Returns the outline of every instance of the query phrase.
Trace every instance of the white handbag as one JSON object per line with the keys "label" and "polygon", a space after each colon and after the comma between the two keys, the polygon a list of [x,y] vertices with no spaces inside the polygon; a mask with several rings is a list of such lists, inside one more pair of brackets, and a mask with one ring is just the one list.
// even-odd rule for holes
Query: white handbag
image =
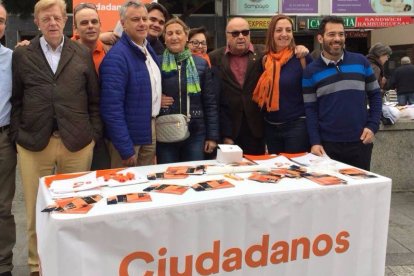
{"label": "white handbag", "polygon": [[188,124],[190,120],[189,107],[190,109],[190,99],[187,94],[187,115],[181,114],[181,104],[180,107],[180,114],[174,114],[164,115],[157,117],[155,122],[156,128],[156,136],[157,142],[170,143],[178,142],[182,141],[186,139],[191,135],[188,128]]}

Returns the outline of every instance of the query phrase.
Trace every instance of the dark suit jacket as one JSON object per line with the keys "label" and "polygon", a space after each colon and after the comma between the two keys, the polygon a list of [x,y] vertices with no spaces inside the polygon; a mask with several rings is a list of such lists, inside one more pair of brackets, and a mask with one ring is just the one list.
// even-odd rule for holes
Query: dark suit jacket
{"label": "dark suit jacket", "polygon": [[264,47],[261,45],[254,45],[254,53],[249,53],[249,59],[244,84],[242,88],[235,78],[230,68],[229,59],[228,55],[225,55],[225,51],[226,47],[221,48],[214,51],[209,54],[212,66],[213,67],[217,67],[218,76],[221,80],[221,92],[228,101],[232,123],[232,138],[234,139],[238,137],[242,121],[243,113],[244,113],[249,127],[254,136],[258,138],[263,138],[263,116],[257,104],[252,101],[252,95],[258,80],[263,72],[261,63]]}
{"label": "dark suit jacket", "polygon": [[11,124],[10,134],[13,141],[25,148],[32,151],[42,151],[47,145],[52,133],[56,127],[56,122],[62,140],[67,149],[73,152],[80,150],[90,143],[93,139],[97,140],[101,136],[102,128],[99,112],[99,86],[90,51],[84,46],[65,38],[60,59],[56,73],[52,71],[45,57],[40,45],[39,36],[31,40],[30,45],[18,47],[13,54],[12,64],[13,78]]}

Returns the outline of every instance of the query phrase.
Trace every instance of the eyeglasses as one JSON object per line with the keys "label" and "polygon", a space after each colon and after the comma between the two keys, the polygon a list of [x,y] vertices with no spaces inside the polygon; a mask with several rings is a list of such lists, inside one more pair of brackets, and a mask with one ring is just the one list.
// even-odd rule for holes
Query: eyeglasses
{"label": "eyeglasses", "polygon": [[248,36],[250,34],[250,30],[243,30],[241,31],[236,31],[226,32],[232,35],[232,37],[234,37],[235,38],[240,36],[241,33],[244,36]]}
{"label": "eyeglasses", "polygon": [[81,3],[79,4],[74,8],[73,13],[73,17],[75,17],[76,13],[83,9],[88,8],[92,9],[96,11],[97,11],[97,8],[95,4],[91,3]]}
{"label": "eyeglasses", "polygon": [[189,43],[193,45],[195,47],[200,47],[198,46],[204,47],[208,46],[207,45],[206,41],[202,41],[194,40],[193,41],[189,41]]}

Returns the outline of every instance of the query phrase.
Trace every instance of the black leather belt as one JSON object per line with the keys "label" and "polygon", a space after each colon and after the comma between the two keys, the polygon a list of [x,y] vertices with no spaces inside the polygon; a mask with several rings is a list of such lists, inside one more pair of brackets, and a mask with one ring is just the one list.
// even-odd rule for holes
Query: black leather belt
{"label": "black leather belt", "polygon": [[10,128],[10,125],[7,125],[0,127],[0,133],[1,133]]}

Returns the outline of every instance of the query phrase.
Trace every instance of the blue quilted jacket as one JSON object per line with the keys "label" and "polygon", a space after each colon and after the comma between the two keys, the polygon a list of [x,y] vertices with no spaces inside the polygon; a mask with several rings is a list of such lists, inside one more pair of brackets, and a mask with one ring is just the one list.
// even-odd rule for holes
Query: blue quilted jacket
{"label": "blue quilted jacket", "polygon": [[[145,65],[146,57],[142,52],[130,39],[124,32],[119,42],[114,45],[104,58],[100,67],[101,93],[101,116],[105,126],[105,136],[110,140],[121,155],[122,159],[126,159],[134,154],[134,145],[142,145],[151,144],[152,95],[150,79],[146,64]],[[147,48],[153,58],[160,67],[157,55],[148,43]]]}

